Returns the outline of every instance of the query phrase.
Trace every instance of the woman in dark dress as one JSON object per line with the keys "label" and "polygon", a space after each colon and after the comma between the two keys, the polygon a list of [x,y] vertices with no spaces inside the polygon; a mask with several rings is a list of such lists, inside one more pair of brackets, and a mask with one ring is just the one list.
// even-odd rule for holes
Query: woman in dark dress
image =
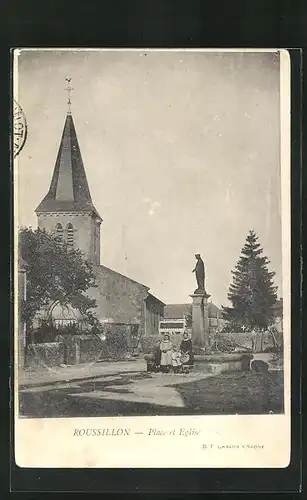
{"label": "woman in dark dress", "polygon": [[194,362],[193,355],[193,351],[191,338],[189,337],[188,333],[185,332],[183,335],[183,340],[182,340],[180,345],[180,349],[182,356],[182,364],[186,366],[192,366]]}

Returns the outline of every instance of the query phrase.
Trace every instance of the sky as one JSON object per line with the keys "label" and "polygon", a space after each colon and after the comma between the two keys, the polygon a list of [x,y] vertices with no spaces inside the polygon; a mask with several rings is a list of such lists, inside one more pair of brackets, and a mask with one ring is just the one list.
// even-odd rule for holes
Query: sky
{"label": "sky", "polygon": [[18,158],[18,225],[36,228],[37,222],[34,210],[48,191],[67,112],[66,76],[72,78],[72,113],[93,202],[103,220],[101,228],[101,263],[150,287],[152,293],[166,303],[187,303],[196,286],[194,273],[195,253],[201,253],[206,271],[206,288],[215,305],[227,305],[227,292],[232,279],[231,271],[235,266],[249,230],[254,229],[270,262],[269,269],[276,272],[274,280],[281,294],[280,113],[280,78],[278,53],[252,52],[152,51],[38,51],[22,50],[18,59],[18,100],[26,116],[28,128],[27,141]]}

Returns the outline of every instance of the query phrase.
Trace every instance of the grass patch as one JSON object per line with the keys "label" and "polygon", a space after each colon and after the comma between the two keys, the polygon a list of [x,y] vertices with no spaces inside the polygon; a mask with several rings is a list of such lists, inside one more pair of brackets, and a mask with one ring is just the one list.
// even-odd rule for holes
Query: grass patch
{"label": "grass patch", "polygon": [[283,375],[282,371],[273,371],[275,372],[259,373],[250,372],[222,374],[218,376],[186,384],[181,384],[176,387],[184,400],[186,408],[198,414],[232,414],[236,413],[241,414],[246,414],[281,413],[284,411],[283,390]]}

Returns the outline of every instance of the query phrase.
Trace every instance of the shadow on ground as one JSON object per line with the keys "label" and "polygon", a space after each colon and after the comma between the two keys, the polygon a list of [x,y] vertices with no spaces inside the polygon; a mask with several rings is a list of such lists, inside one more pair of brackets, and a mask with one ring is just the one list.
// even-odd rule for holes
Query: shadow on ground
{"label": "shadow on ground", "polygon": [[[147,374],[121,375],[112,381],[112,388],[110,388],[110,380],[101,379],[68,384],[66,386],[39,391],[29,392],[21,392],[19,398],[20,403],[19,407],[20,417],[37,418],[126,416],[183,415],[215,415],[282,413],[284,409],[283,394],[283,375],[281,371],[270,372],[257,374],[253,372],[226,374],[174,386],[184,401],[184,407],[180,408],[137,402],[122,401],[105,399],[78,398],[78,393],[90,393],[94,391],[115,392],[124,394],[129,392],[129,384],[138,380],[143,380],[151,376]],[[116,385],[122,386],[116,390]],[[124,384],[128,388],[122,388]]]}

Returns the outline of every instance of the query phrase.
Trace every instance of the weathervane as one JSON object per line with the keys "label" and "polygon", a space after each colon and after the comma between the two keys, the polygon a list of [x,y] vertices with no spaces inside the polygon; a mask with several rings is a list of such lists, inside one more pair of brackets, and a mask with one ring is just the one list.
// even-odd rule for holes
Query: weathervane
{"label": "weathervane", "polygon": [[71,98],[70,100],[71,95],[71,91],[74,90],[70,85],[71,79],[72,78],[66,78],[67,86],[65,90],[67,90],[68,94],[68,102],[67,100],[68,108],[68,112],[70,115],[71,111]]}

